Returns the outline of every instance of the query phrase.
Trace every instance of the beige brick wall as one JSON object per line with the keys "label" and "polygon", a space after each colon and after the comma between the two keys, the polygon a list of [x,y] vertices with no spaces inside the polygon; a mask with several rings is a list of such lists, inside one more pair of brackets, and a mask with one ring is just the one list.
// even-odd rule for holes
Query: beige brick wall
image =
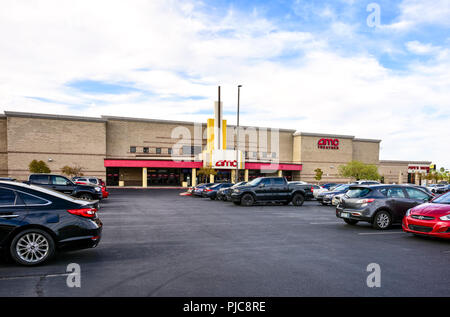
{"label": "beige brick wall", "polygon": [[[9,176],[16,178],[19,180],[26,180],[29,174],[28,165],[34,159],[46,161],[53,173],[61,173],[60,169],[66,165],[72,166],[77,165],[82,166],[84,175],[91,175],[105,178],[105,170],[103,162],[106,152],[106,127],[104,122],[98,122],[20,117],[8,117],[7,122],[7,134],[8,166]],[[49,163],[49,159],[54,160]]]}
{"label": "beige brick wall", "polygon": [[408,177],[408,163],[403,162],[387,161],[380,161],[379,174],[384,177],[384,183],[397,183],[398,185],[400,178],[402,183],[407,183]]}
{"label": "beige brick wall", "polygon": [[[107,138],[106,149],[107,157],[112,158],[136,158],[136,156],[148,156],[168,157],[168,148],[172,148],[174,144],[180,141],[181,137],[171,139],[172,131],[177,128],[188,129],[190,136],[190,143],[194,144],[194,125],[190,124],[179,124],[163,123],[144,121],[133,121],[115,120],[109,119],[107,123]],[[137,153],[130,153],[130,146],[137,146]],[[146,155],[142,152],[144,147],[149,147],[150,153]],[[162,151],[162,155],[156,155],[156,147],[160,147]],[[202,142],[198,137],[196,142]],[[205,131],[204,126],[201,131]]]}
{"label": "beige brick wall", "polygon": [[1,119],[0,117],[0,176],[4,177],[8,176],[8,166],[7,145],[7,121],[6,117],[2,117]]}
{"label": "beige brick wall", "polygon": [[372,142],[353,140],[353,160],[361,161],[367,164],[372,164],[379,165],[379,142]]}
{"label": "beige brick wall", "polygon": [[[140,157],[165,158],[169,157],[168,152],[168,148],[172,148],[182,138],[171,138],[172,133],[177,127],[181,131],[186,128],[189,132],[191,145],[202,145],[204,151],[206,148],[206,125],[202,125],[201,132],[194,132],[194,124],[175,123],[143,121],[129,121],[114,119],[108,119],[107,126],[107,158],[133,158]],[[267,133],[265,138],[263,130],[256,129],[254,130],[242,127],[240,135],[241,147],[244,151],[253,152],[277,152],[277,156],[281,162],[292,162],[292,153],[293,131],[279,131],[279,150],[271,145],[272,132],[270,128],[266,130]],[[227,126],[227,149],[235,149],[235,127]],[[148,155],[143,153],[143,147],[149,147],[150,152]],[[156,155],[156,149],[158,147],[162,148],[162,155]],[[130,153],[130,146],[136,146],[136,153]],[[251,160],[253,153],[249,153]],[[251,131],[255,131],[254,135]]]}
{"label": "beige brick wall", "polygon": [[[332,182],[340,182],[345,183],[352,180],[340,177],[339,172],[339,166],[344,165],[353,160],[360,160],[365,163],[378,164],[379,160],[379,142],[353,140],[353,137],[346,137],[338,136],[334,137],[327,135],[315,135],[311,136],[307,135],[297,135],[293,137],[293,160],[299,160],[303,165],[303,169],[300,174],[300,180],[316,183],[314,170],[320,168],[323,172],[321,183]],[[335,138],[339,139],[339,149],[322,149],[318,148],[318,141],[323,138]]]}

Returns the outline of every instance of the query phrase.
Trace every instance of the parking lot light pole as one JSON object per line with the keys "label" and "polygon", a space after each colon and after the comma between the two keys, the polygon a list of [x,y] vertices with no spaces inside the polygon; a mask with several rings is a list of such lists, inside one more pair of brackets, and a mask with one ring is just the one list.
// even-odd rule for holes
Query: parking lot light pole
{"label": "parking lot light pole", "polygon": [[238,85],[238,90],[237,109],[237,120],[236,147],[236,166],[235,179],[235,183],[238,183],[239,179],[239,135],[239,122],[240,102],[240,89],[242,86],[243,85]]}

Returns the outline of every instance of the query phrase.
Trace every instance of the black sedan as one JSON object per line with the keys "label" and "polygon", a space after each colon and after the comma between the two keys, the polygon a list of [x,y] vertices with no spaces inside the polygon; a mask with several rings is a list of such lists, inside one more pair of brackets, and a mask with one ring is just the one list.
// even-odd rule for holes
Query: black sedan
{"label": "black sedan", "polygon": [[102,229],[102,223],[98,217],[97,210],[94,206],[98,202],[82,200],[48,189],[39,186],[7,181],[0,181],[0,248],[6,255],[10,255],[13,260],[19,264],[28,266],[42,264],[51,258],[56,251],[67,249],[80,249],[96,247],[100,241]]}
{"label": "black sedan", "polygon": [[213,184],[213,185],[208,187],[204,187],[202,193],[202,197],[207,198],[211,198],[209,199],[214,200],[217,198],[217,194],[219,190],[225,188],[229,188],[233,186],[235,184],[231,183],[219,183],[217,184]]}
{"label": "black sedan", "polygon": [[234,188],[247,184],[246,180],[241,182],[233,184],[233,186],[219,189],[217,193],[217,198],[218,200],[227,201],[231,201],[231,193]]}

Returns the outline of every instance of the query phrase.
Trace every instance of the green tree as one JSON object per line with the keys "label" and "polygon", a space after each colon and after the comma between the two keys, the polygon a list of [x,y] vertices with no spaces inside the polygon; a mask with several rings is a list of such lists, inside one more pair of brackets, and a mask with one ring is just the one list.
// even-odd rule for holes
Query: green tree
{"label": "green tree", "polygon": [[320,181],[321,180],[323,175],[323,171],[319,168],[317,168],[314,170],[315,174],[315,178],[319,183]]}
{"label": "green tree", "polygon": [[51,171],[47,164],[44,161],[40,160],[32,160],[29,164],[29,171],[32,173],[50,173]]}
{"label": "green tree", "polygon": [[70,177],[81,176],[85,175],[82,172],[83,167],[76,165],[78,166],[71,166],[65,165],[61,170],[62,173],[69,176]]}
{"label": "green tree", "polygon": [[210,175],[217,175],[217,171],[210,167],[203,167],[198,170],[197,174],[200,178],[204,180],[206,179],[206,183],[207,182]]}
{"label": "green tree", "polygon": [[362,163],[364,162],[354,160],[345,165],[339,166],[339,172],[342,177],[351,178],[358,180],[366,179],[367,180],[379,180],[381,177],[379,173],[378,174],[378,169],[376,165]]}

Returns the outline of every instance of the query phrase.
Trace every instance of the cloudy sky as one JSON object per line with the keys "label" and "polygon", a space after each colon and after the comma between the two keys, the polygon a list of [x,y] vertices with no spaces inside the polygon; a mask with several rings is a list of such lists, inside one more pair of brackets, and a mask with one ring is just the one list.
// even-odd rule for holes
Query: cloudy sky
{"label": "cloudy sky", "polygon": [[[218,85],[222,87],[225,114],[230,123],[234,123],[238,84],[242,84],[241,97],[241,124],[296,129],[300,131],[354,135],[358,137],[382,139],[380,159],[431,160],[439,166],[450,168],[449,126],[450,119],[450,0],[403,0],[395,1],[331,0],[327,1],[285,0],[272,1],[240,0],[191,1],[187,0],[75,1],[58,0],[36,1],[2,0],[0,14],[0,111],[20,111],[91,116],[107,115],[201,121],[211,116]],[[373,17],[380,8],[380,23]]]}

